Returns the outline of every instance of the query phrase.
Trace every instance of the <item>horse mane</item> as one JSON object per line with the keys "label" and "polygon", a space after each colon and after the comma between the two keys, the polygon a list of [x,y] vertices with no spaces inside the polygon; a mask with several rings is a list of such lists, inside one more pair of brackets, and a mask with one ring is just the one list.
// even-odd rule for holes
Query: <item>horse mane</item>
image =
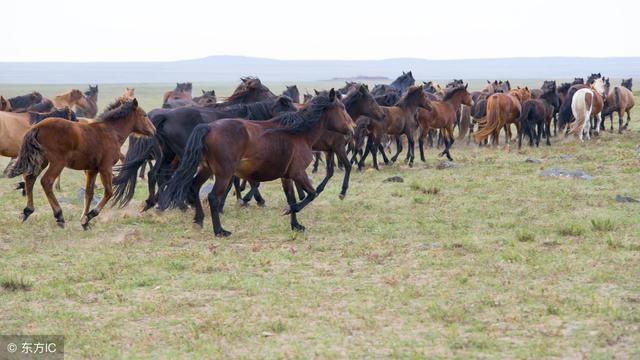
{"label": "horse mane", "polygon": [[331,101],[328,95],[320,94],[311,99],[303,108],[296,112],[287,112],[280,115],[273,119],[283,127],[266,130],[270,132],[280,131],[292,134],[302,134],[309,131],[311,128],[319,122],[322,115],[327,108],[333,105],[336,101]]}
{"label": "horse mane", "polygon": [[564,93],[568,92],[569,88],[573,85],[570,83],[562,83],[556,88],[557,92]]}
{"label": "horse mane", "polygon": [[393,87],[394,88],[404,90],[415,84],[415,80],[412,75],[412,71],[410,71],[406,73],[403,72],[403,74],[394,80],[389,86]]}
{"label": "horse mane", "polygon": [[346,108],[350,108],[357,100],[364,96],[368,92],[367,90],[364,94],[361,90],[361,88],[367,89],[361,84],[352,87],[346,95],[342,98],[342,102]]}
{"label": "horse mane", "polygon": [[246,96],[250,94],[254,91],[259,90],[271,93],[269,89],[261,83],[260,79],[256,77],[246,77],[241,79],[242,83],[234,90],[233,94],[225,99],[225,102],[231,102],[242,101]]}
{"label": "horse mane", "polygon": [[413,100],[413,97],[418,96],[418,95],[423,93],[423,87],[421,86],[419,87],[409,88],[405,94],[400,97],[395,106],[409,105],[409,99]]}
{"label": "horse mane", "polygon": [[30,111],[29,114],[30,115],[29,120],[31,125],[36,124],[45,119],[51,117],[62,118],[67,119],[71,121],[77,122],[77,118],[75,113],[68,107],[63,108],[55,109],[49,112],[36,112]]}
{"label": "horse mane", "polygon": [[463,85],[459,85],[455,87],[450,89],[449,91],[445,92],[445,94],[442,99],[442,101],[446,101],[450,99],[456,94],[461,91],[466,91],[466,87]]}
{"label": "horse mane", "polygon": [[98,116],[97,120],[106,122],[110,121],[114,121],[125,118],[131,114],[131,112],[135,111],[137,107],[137,101],[134,99],[130,100],[126,99],[118,99],[106,107],[102,114]]}

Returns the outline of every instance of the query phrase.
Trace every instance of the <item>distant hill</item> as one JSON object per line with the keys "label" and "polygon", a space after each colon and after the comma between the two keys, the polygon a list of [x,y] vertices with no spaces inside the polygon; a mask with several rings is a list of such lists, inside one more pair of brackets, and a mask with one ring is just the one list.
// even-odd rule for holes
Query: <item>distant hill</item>
{"label": "distant hill", "polygon": [[600,72],[614,78],[640,76],[640,58],[564,58],[560,57],[450,60],[430,60],[410,58],[401,58],[381,60],[348,61],[314,60],[280,60],[235,56],[213,56],[205,58],[171,62],[103,62],[81,63],[53,62],[0,62],[0,83],[11,84],[27,83],[50,84],[93,83],[150,83],[188,81],[235,81],[241,76],[254,75],[268,81],[283,81],[287,80],[312,81],[337,78],[368,77],[379,77],[394,78],[402,71],[412,70],[416,79],[449,79],[453,78],[474,79],[526,79],[586,77],[590,72]]}

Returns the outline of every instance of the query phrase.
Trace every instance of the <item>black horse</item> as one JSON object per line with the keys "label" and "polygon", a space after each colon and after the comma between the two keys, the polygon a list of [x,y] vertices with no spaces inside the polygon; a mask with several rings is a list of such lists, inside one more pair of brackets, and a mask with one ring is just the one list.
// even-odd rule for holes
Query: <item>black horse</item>
{"label": "black horse", "polygon": [[529,145],[532,147],[535,139],[535,146],[539,146],[540,141],[542,134],[546,135],[546,144],[550,146],[551,124],[551,120],[559,103],[558,95],[556,92],[555,81],[543,84],[543,93],[540,98],[527,100],[522,105],[521,115],[519,119],[520,125],[520,129],[518,137],[518,146],[520,149],[522,142],[522,137],[525,135],[529,137]]}
{"label": "black horse", "polygon": [[299,104],[300,102],[300,93],[296,85],[292,85],[294,86],[286,86],[286,88],[283,92],[282,94],[283,96],[287,96],[292,99],[295,104]]}
{"label": "black horse", "polygon": [[11,98],[8,99],[11,106],[12,111],[17,113],[22,112],[33,111],[32,106],[40,103],[43,101],[43,97],[39,92],[33,91],[32,93]]}
{"label": "black horse", "polygon": [[632,78],[628,78],[630,79],[622,79],[622,81],[621,86],[625,87],[630,90],[633,91],[632,88]]}

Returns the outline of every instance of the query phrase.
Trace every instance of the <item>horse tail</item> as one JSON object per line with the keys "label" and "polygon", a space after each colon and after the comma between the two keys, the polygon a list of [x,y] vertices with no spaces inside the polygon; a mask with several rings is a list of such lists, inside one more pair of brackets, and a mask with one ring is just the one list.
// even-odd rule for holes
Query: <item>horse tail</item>
{"label": "horse tail", "polygon": [[24,136],[18,157],[14,164],[7,172],[8,177],[12,178],[21,175],[34,175],[36,176],[40,174],[42,170],[42,166],[45,161],[45,159],[42,153],[42,148],[40,143],[38,142],[37,137],[39,130],[38,128],[32,128]]}
{"label": "horse tail", "polygon": [[133,198],[136,186],[139,168],[143,166],[147,161],[155,158],[157,161],[157,141],[154,137],[148,138],[142,138],[131,136],[129,138],[129,145],[124,163],[116,167],[118,174],[114,177],[113,182],[114,190],[112,204],[121,207],[126,206]]}
{"label": "horse tail", "polygon": [[558,126],[559,130],[563,130],[565,127],[571,120],[573,116],[572,109],[572,103],[573,97],[577,90],[572,87],[567,94],[563,103],[562,103],[558,112]]}
{"label": "horse tail", "polygon": [[491,98],[487,100],[486,113],[486,122],[484,127],[476,132],[475,135],[476,141],[480,141],[483,140],[493,133],[498,127],[498,121],[500,109],[499,103],[495,97],[493,102]]}
{"label": "horse tail", "polygon": [[[572,113],[575,118],[575,122],[571,126],[570,133],[582,133],[584,127],[586,122],[590,121],[590,115],[593,108],[593,104],[595,100],[595,97],[593,93],[583,92],[579,94],[581,98],[576,98],[572,99]],[[587,111],[586,104],[586,98],[587,94],[591,94],[591,103]],[[576,100],[575,104],[573,104],[573,100]]]}
{"label": "horse tail", "polygon": [[525,102],[522,107],[519,120],[520,125],[521,129],[520,133],[532,137],[532,131],[531,125],[529,120],[531,111],[534,111],[534,107],[533,103],[529,102]]}
{"label": "horse tail", "polygon": [[210,131],[209,124],[201,124],[196,126],[189,137],[182,157],[179,165],[171,179],[161,187],[159,197],[159,204],[161,209],[180,206],[186,201],[191,189],[191,184],[201,162],[205,138]]}
{"label": "horse tail", "polygon": [[616,86],[614,89],[615,108],[615,110],[622,111],[621,106],[620,91],[619,87]]}

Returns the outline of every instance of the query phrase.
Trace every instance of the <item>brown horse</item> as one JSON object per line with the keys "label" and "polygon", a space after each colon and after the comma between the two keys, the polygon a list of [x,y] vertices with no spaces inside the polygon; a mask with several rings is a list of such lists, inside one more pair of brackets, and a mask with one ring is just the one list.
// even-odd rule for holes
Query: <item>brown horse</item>
{"label": "brown horse", "polygon": [[78,117],[95,118],[97,114],[98,110],[97,104],[98,96],[98,85],[94,86],[89,85],[89,89],[84,93],[85,97],[85,101],[77,103],[75,110]]}
{"label": "brown horse", "polygon": [[185,83],[177,83],[175,89],[168,91],[163,94],[163,103],[162,101],[163,106],[173,101],[180,100],[192,100],[192,83],[189,82]]}
{"label": "brown horse", "polygon": [[77,104],[79,104],[85,107],[90,106],[86,102],[84,94],[80,90],[76,89],[72,89],[64,93],[55,96],[52,100],[54,107],[59,108],[68,107],[73,109]]}
{"label": "brown horse", "polygon": [[521,110],[521,99],[526,100],[530,97],[530,92],[527,98],[527,90],[521,89],[507,94],[498,92],[488,97],[486,111],[486,115],[484,123],[484,127],[477,131],[474,135],[477,142],[482,142],[490,136],[492,136],[492,141],[495,145],[499,145],[499,134],[501,129],[505,128],[505,137],[508,145],[511,139],[510,124],[516,124],[519,133],[519,127],[518,122]]}
{"label": "brown horse", "polygon": [[[119,100],[109,106],[96,122],[88,124],[75,123],[57,118],[49,118],[32,127],[26,134],[16,163],[10,170],[8,176],[13,177],[23,174],[26,184],[27,204],[22,215],[24,222],[33,212],[33,188],[35,181],[44,168],[48,167],[42,178],[41,183],[59,226],[64,228],[64,219],[62,210],[53,192],[52,186],[54,181],[65,167],[85,171],[86,186],[84,207],[81,224],[86,231],[89,227],[89,221],[98,215],[112,195],[112,166],[119,160],[120,148],[129,135],[133,133],[143,136],[150,136],[154,134],[155,128],[142,108],[138,107],[138,103],[135,99],[123,102]],[[95,182],[98,173],[105,189],[103,198],[94,210],[88,211],[93,198]]]}
{"label": "brown horse", "polygon": [[[291,215],[291,229],[297,231],[304,231],[304,227],[297,221],[296,214],[312,201],[317,195],[305,171],[313,159],[312,145],[328,130],[348,134],[353,134],[353,121],[346,112],[344,106],[336,96],[336,92],[332,88],[328,96],[322,95],[315,96],[301,111],[285,113],[269,121],[254,121],[238,119],[225,119],[207,124],[198,125],[191,134],[179,166],[171,180],[164,186],[160,198],[161,208],[182,205],[186,199],[193,201],[196,211],[194,222],[201,225],[204,217],[200,202],[197,195],[201,186],[211,175],[215,174],[215,184],[208,197],[213,223],[213,229],[216,236],[228,236],[232,234],[221,227],[219,212],[233,174],[252,182],[261,182],[282,179],[282,184],[289,206],[285,213]],[[302,186],[308,195],[301,202],[296,203],[292,181]]]}
{"label": "brown horse", "polygon": [[[385,116],[384,122],[374,121],[368,122],[369,139],[366,146],[365,151],[358,164],[360,171],[364,166],[364,162],[369,152],[373,155],[374,167],[378,170],[377,157],[377,152],[381,145],[383,135],[405,135],[408,140],[408,164],[412,167],[414,160],[414,140],[413,135],[417,129],[418,125],[414,118],[416,110],[421,107],[431,110],[430,102],[426,96],[422,85],[420,86],[411,86],[398,102],[395,106],[382,106],[381,108]],[[402,151],[402,142],[398,141],[396,153],[390,160],[394,163]]]}
{"label": "brown horse", "polygon": [[13,111],[12,110],[11,103],[2,96],[0,96],[0,111],[9,112]]}
{"label": "brown horse", "polygon": [[424,140],[427,136],[430,129],[441,129],[443,136],[445,148],[438,156],[446,155],[449,160],[453,160],[449,152],[450,148],[454,141],[453,131],[457,118],[456,114],[462,105],[471,106],[472,102],[471,94],[467,90],[468,84],[449,89],[445,94],[442,101],[431,101],[431,111],[419,107],[416,115],[416,119],[420,127],[419,146],[421,161],[425,162],[424,149]]}
{"label": "brown horse", "polygon": [[135,97],[135,88],[132,88],[126,87],[123,92],[123,93],[119,98],[119,99],[124,100],[133,100]]}
{"label": "brown horse", "polygon": [[[618,113],[619,125],[618,132],[620,133],[629,126],[630,118],[630,111],[635,105],[633,92],[624,86],[616,86],[611,90],[610,79],[606,79],[605,84],[605,98],[606,108],[603,112],[603,117],[610,116],[611,127],[610,130],[612,133],[614,128],[613,123],[613,115],[616,111]],[[627,120],[623,127],[623,121],[624,113],[627,113]]]}

